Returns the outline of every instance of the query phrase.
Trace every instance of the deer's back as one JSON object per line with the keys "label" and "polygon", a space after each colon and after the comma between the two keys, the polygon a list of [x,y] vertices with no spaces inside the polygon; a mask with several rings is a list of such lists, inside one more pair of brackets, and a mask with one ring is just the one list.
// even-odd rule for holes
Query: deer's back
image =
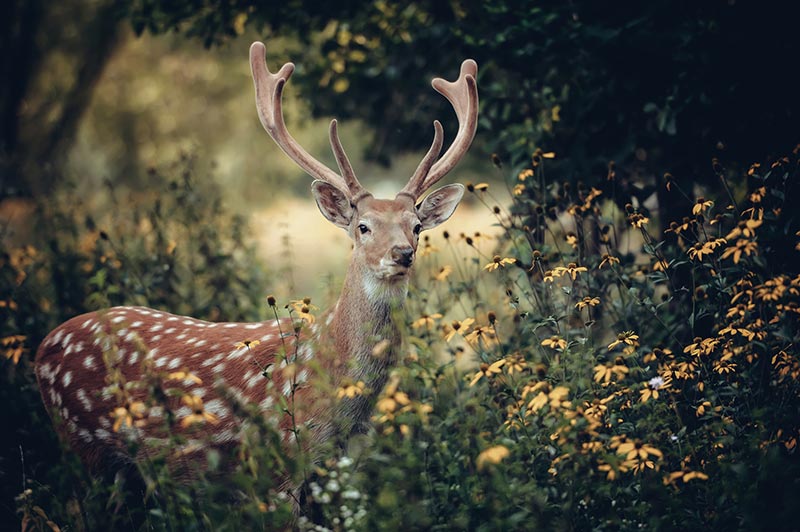
{"label": "deer's back", "polygon": [[[253,323],[214,323],[140,307],[116,307],[75,317],[52,331],[43,341],[36,355],[36,374],[45,405],[62,433],[87,466],[96,470],[111,460],[129,460],[125,450],[130,438],[151,447],[164,443],[170,431],[186,434],[186,452],[199,450],[208,444],[227,445],[237,439],[241,421],[232,414],[230,395],[243,403],[258,404],[262,411],[270,413],[281,395],[287,396],[302,388],[310,376],[305,364],[312,356],[311,346],[301,341],[297,350],[291,320],[275,320]],[[202,412],[213,415],[213,419],[186,424],[187,417],[197,413],[182,397],[186,394],[202,398]],[[128,420],[119,408],[126,408],[132,415]],[[277,425],[285,425],[286,419],[275,419]],[[153,395],[162,397],[161,402],[153,402]]]}

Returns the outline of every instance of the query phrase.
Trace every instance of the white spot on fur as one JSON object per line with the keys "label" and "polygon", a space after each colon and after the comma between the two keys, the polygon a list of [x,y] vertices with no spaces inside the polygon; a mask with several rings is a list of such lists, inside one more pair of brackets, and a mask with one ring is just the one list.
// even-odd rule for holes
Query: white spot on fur
{"label": "white spot on fur", "polygon": [[308,361],[312,359],[314,355],[313,348],[308,344],[303,344],[298,350],[298,358],[302,361]]}
{"label": "white spot on fur", "polygon": [[64,333],[63,329],[56,332],[56,333],[51,339],[49,343],[49,345],[51,345],[59,343],[63,337]]}
{"label": "white spot on fur", "polygon": [[127,328],[123,328],[118,331],[117,334],[120,338],[122,338],[126,335],[127,335],[129,331],[128,330]]}
{"label": "white spot on fur", "polygon": [[217,432],[212,435],[212,441],[216,443],[223,443],[232,441],[237,439],[236,435],[234,431],[230,429],[226,429],[221,431]]}
{"label": "white spot on fur", "polygon": [[93,441],[93,437],[89,431],[85,429],[79,429],[78,434],[85,442],[90,443]]}
{"label": "white spot on fur", "polygon": [[158,342],[162,340],[163,336],[161,335],[155,335],[149,340],[152,342]]}
{"label": "white spot on fur", "polygon": [[140,353],[138,350],[134,350],[131,354],[129,360],[129,365],[133,365],[139,362]]}
{"label": "white spot on fur", "polygon": [[90,318],[83,323],[81,328],[84,329],[85,329],[90,326],[94,323],[94,319]]}
{"label": "white spot on fur", "polygon": [[274,401],[273,397],[269,396],[268,396],[260,402],[259,403],[259,408],[263,410],[266,410],[272,407],[274,403]]}
{"label": "white spot on fur", "polygon": [[286,380],[283,384],[282,388],[282,392],[284,396],[289,397],[291,393],[292,388],[292,384],[290,380]]}
{"label": "white spot on fur", "polygon": [[186,333],[182,333],[176,337],[176,340],[182,340],[186,338],[187,336],[187,334]]}
{"label": "white spot on fur", "polygon": [[207,344],[207,340],[198,340],[200,341],[196,341],[195,345],[196,347],[200,347],[205,345]]}
{"label": "white spot on fur", "polygon": [[186,406],[181,406],[175,411],[176,417],[181,418],[188,416],[194,412],[188,407]]}
{"label": "white spot on fur", "polygon": [[86,412],[91,412],[93,408],[92,403],[84,389],[79,389],[76,394],[77,397]]}
{"label": "white spot on fur", "polygon": [[169,363],[167,367],[169,368],[167,369],[177,369],[182,361],[178,358],[173,358]]}
{"label": "white spot on fur", "polygon": [[262,324],[260,323],[252,323],[244,326],[244,328],[250,330],[254,330],[262,327]]}
{"label": "white spot on fur", "polygon": [[96,429],[95,432],[95,436],[99,439],[105,441],[107,441],[111,439],[111,433],[108,431],[104,429]]}
{"label": "white spot on fur", "polygon": [[260,339],[261,342],[268,342],[274,339],[274,335],[272,334],[267,334]]}
{"label": "white spot on fur", "polygon": [[152,315],[153,318],[158,319],[162,318],[163,316],[163,314],[156,312],[155,311]]}
{"label": "white spot on fur", "polygon": [[171,327],[164,331],[165,334],[173,334],[177,329],[173,327]]}
{"label": "white spot on fur", "polygon": [[259,384],[259,382],[263,382],[264,377],[260,373],[256,373],[256,374],[249,377],[245,379],[245,384],[246,388],[250,389]]}
{"label": "white spot on fur", "polygon": [[239,326],[239,324],[237,323],[228,323],[224,324],[225,329],[226,328],[235,328]]}
{"label": "white spot on fur", "polygon": [[140,321],[136,321],[129,326],[132,328],[137,328],[142,326],[144,322]]}
{"label": "white spot on fur", "polygon": [[210,366],[220,361],[224,356],[224,354],[220,353],[209,358],[201,363],[201,366],[206,367]]}
{"label": "white spot on fur", "polygon": [[176,316],[169,316],[166,320],[171,322],[173,321],[177,321],[180,319]]}
{"label": "white spot on fur", "polygon": [[230,411],[223,403],[221,399],[214,399],[204,404],[204,410],[215,415],[220,418],[224,418],[230,415]]}
{"label": "white spot on fur", "polygon": [[111,320],[112,323],[117,324],[122,322],[126,319],[124,315],[119,316],[115,317]]}
{"label": "white spot on fur", "polygon": [[162,357],[155,360],[155,366],[158,367],[162,367],[166,365],[169,360],[169,356],[166,355]]}
{"label": "white spot on fur", "polygon": [[73,336],[73,333],[68,333],[63,339],[61,344],[63,349],[70,345],[71,340]]}
{"label": "white spot on fur", "polygon": [[149,330],[151,332],[157,332],[162,330],[163,328],[163,324],[159,323],[154,324]]}
{"label": "white spot on fur", "polygon": [[89,355],[90,356],[87,356],[83,359],[82,364],[84,368],[90,370],[95,369],[95,359],[93,356]]}
{"label": "white spot on fur", "polygon": [[153,418],[162,418],[164,413],[164,411],[163,407],[159,406],[155,406],[151,407],[148,413],[148,417]]}
{"label": "white spot on fur", "polygon": [[307,370],[303,369],[296,375],[295,382],[298,384],[302,384],[307,382],[308,381],[308,377],[309,375]]}
{"label": "white spot on fur", "polygon": [[107,429],[111,428],[112,424],[108,418],[104,416],[100,416],[98,419],[100,426],[106,429]]}
{"label": "white spot on fur", "polygon": [[229,354],[228,353],[227,359],[230,360],[234,360],[241,357],[247,353],[248,352],[248,348],[247,347],[243,347],[235,350]]}
{"label": "white spot on fur", "polygon": [[71,384],[72,380],[72,373],[73,372],[69,371],[63,375],[62,380],[63,385],[65,388],[67,387]]}

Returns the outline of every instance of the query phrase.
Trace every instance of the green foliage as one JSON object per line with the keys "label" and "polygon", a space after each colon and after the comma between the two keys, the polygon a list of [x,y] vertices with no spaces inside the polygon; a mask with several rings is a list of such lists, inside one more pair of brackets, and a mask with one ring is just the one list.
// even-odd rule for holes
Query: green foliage
{"label": "green foliage", "polygon": [[[797,354],[800,277],[795,268],[773,260],[776,253],[798,253],[798,219],[784,199],[796,193],[798,150],[768,167],[756,165],[729,185],[740,195],[682,199],[682,220],[668,225],[664,234],[652,231],[653,223],[630,204],[624,213],[615,207],[632,193],[617,184],[606,193],[588,186],[576,188],[544,178],[545,160],[540,155],[511,182],[514,199],[509,209],[494,209],[501,232],[493,258],[473,238],[445,236],[446,249],[436,252],[411,301],[412,350],[377,406],[375,439],[360,456],[361,491],[375,494],[366,529],[587,529],[591,530],[781,528],[799,518],[792,497],[800,479],[796,456],[800,427],[800,362]],[[493,201],[485,185],[469,187],[490,206]],[[465,358],[476,358],[480,367],[465,370]],[[674,183],[666,184],[671,194],[681,194]]]}
{"label": "green foliage", "polygon": [[255,261],[244,217],[230,215],[219,199],[219,190],[196,177],[189,157],[168,167],[150,172],[147,192],[126,191],[109,184],[105,193],[89,199],[76,196],[68,186],[55,192],[32,211],[28,222],[38,236],[25,245],[4,247],[0,264],[0,331],[3,354],[0,397],[4,405],[0,423],[10,431],[2,440],[3,474],[2,500],[10,501],[23,492],[19,503],[28,519],[38,519],[37,506],[62,524],[69,523],[80,529],[115,529],[129,518],[118,511],[106,512],[107,503],[117,508],[124,493],[118,486],[92,480],[69,452],[62,456],[61,447],[43,408],[32,370],[33,355],[43,337],[56,325],[80,313],[113,305],[146,305],[210,319],[253,321],[263,316],[264,274]]}
{"label": "green foliage", "polygon": [[[374,432],[351,441],[348,450],[315,449],[313,455],[283,452],[283,437],[256,409],[227,396],[236,416],[250,427],[236,448],[196,453],[172,427],[187,420],[164,415],[169,441],[163,451],[136,465],[143,485],[89,478],[68,452],[62,456],[31,379],[30,351],[42,336],[19,337],[22,321],[48,329],[58,307],[44,300],[72,297],[72,306],[129,302],[190,307],[187,311],[213,318],[256,314],[256,299],[215,297],[217,308],[185,288],[198,280],[171,277],[181,264],[209,284],[218,278],[207,270],[220,267],[212,249],[236,256],[221,229],[233,227],[229,218],[194,185],[188,170],[168,185],[141,213],[105,232],[96,220],[77,223],[57,207],[42,213],[62,232],[51,246],[10,251],[4,262],[4,346],[8,358],[3,400],[26,416],[2,421],[19,429],[25,473],[17,504],[22,521],[33,527],[184,529],[284,528],[292,524],[301,530],[498,529],[760,529],[797,521],[793,496],[800,478],[796,457],[800,426],[800,362],[797,355],[800,275],[785,258],[798,253],[800,224],[788,201],[796,193],[799,150],[736,176],[720,172],[722,187],[695,198],[669,178],[663,186],[681,210],[665,213],[662,232],[634,201],[635,190],[611,177],[596,187],[554,181],[545,173],[553,154],[538,152],[510,177],[511,204],[501,208],[486,183],[466,187],[497,216],[498,235],[460,234],[422,239],[419,269],[409,297],[406,354],[375,405]],[[181,393],[169,384],[170,376],[148,367],[140,384],[149,392],[141,405],[129,402],[116,419],[135,418],[140,408],[170,408],[166,398]],[[253,279],[231,276],[227,290],[257,298]],[[189,475],[168,465],[173,454],[184,453],[201,466]],[[278,470],[301,486],[297,502],[275,483]],[[118,373],[110,370],[109,384],[128,390]],[[149,254],[171,267],[154,274]],[[251,272],[243,258],[235,271]],[[56,285],[57,277],[82,281]],[[172,246],[172,237],[191,249]],[[158,213],[169,207],[169,222]],[[125,207],[110,200],[113,211]]]}
{"label": "green foliage", "polygon": [[369,3],[351,2],[243,5],[205,1],[201,10],[196,2],[133,2],[130,16],[137,30],[178,31],[202,37],[206,45],[219,43],[250,28],[265,36],[296,35],[307,44],[292,58],[304,70],[291,83],[300,85],[312,103],[315,115],[360,118],[378,131],[367,155],[386,162],[397,149],[427,148],[430,116],[450,117],[440,96],[425,88],[432,76],[455,77],[460,60],[473,56],[481,67],[481,138],[489,150],[519,161],[537,146],[558,152],[565,177],[603,172],[608,160],[614,160],[627,175],[648,176],[656,170],[685,174],[707,167],[709,154],[715,151],[740,166],[793,147],[799,108],[790,84],[779,81],[799,47],[792,24],[797,14],[797,6],[781,6],[780,10],[755,1],[693,3],[677,9],[672,1],[616,3],[613,7],[590,1],[569,2],[397,1],[377,0]]}

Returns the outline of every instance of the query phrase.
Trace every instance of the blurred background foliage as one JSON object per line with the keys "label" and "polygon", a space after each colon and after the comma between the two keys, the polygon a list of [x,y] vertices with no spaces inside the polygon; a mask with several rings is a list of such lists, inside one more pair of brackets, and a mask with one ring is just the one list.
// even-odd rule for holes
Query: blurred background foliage
{"label": "blurred background foliage", "polygon": [[[257,319],[264,314],[263,295],[276,288],[296,297],[294,264],[308,270],[306,287],[335,263],[313,241],[323,239],[346,251],[347,238],[302,224],[314,208],[307,194],[309,181],[264,134],[255,115],[246,48],[255,39],[266,41],[271,69],[291,59],[298,67],[284,96],[289,129],[310,152],[334,167],[324,131],[330,116],[346,119],[341,136],[364,182],[377,192],[398,190],[432,139],[431,120],[440,118],[450,139],[457,128],[447,102],[428,86],[432,76],[454,79],[464,57],[478,60],[481,103],[479,130],[471,156],[452,178],[461,181],[497,181],[528,167],[536,150],[556,153],[547,170],[565,183],[586,182],[651,218],[654,233],[683,208],[680,194],[666,194],[665,182],[713,197],[727,197],[725,177],[741,176],[755,160],[767,164],[792,151],[798,140],[798,103],[793,79],[800,43],[795,27],[800,8],[792,3],[776,6],[751,0],[619,2],[491,1],[248,2],[237,0],[8,0],[0,5],[0,246],[0,327],[3,338],[21,334],[22,363],[3,366],[0,426],[12,427],[0,450],[2,522],[9,522],[24,474],[57,492],[70,477],[52,451],[58,447],[27,362],[49,328],[77,313],[112,304],[145,304],[208,319]],[[768,262],[779,271],[798,273],[789,246],[774,246]],[[258,221],[261,233],[284,238],[267,242],[251,228],[250,217]],[[797,215],[785,212],[787,236],[797,229]],[[734,179],[732,195],[745,196],[746,180]],[[325,277],[326,297],[336,294]],[[309,255],[296,251],[304,238]],[[460,231],[475,227],[458,220]]]}

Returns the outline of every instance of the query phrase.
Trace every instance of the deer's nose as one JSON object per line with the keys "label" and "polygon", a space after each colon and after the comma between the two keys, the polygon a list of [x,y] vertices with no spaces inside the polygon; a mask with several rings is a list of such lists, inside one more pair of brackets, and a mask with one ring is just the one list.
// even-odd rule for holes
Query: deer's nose
{"label": "deer's nose", "polygon": [[392,248],[391,255],[392,260],[399,265],[406,267],[410,267],[413,261],[414,250],[409,246],[396,246]]}

